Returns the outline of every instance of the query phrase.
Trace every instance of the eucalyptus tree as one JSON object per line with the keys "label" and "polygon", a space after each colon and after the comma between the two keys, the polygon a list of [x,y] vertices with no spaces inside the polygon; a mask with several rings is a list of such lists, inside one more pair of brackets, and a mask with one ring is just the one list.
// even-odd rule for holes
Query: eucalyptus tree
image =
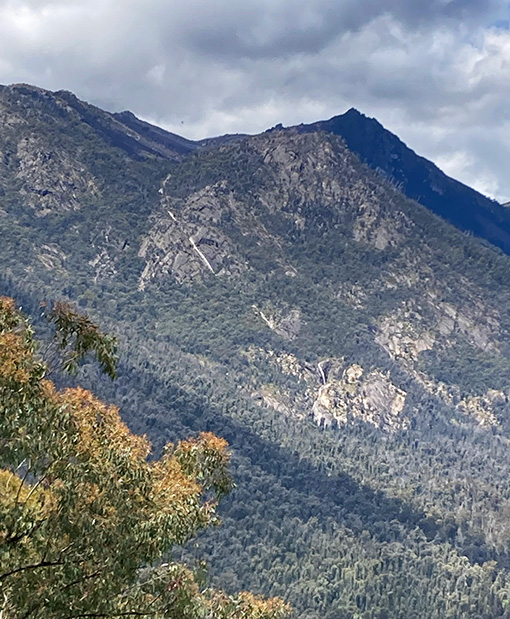
{"label": "eucalyptus tree", "polygon": [[[13,299],[0,298],[0,615],[1,619],[103,617],[138,616],[142,617],[275,619],[287,616],[289,609],[280,599],[263,600],[245,592],[233,597],[206,587],[188,567],[174,562],[162,563],[162,557],[206,526],[217,522],[216,508],[218,500],[232,488],[227,442],[208,432],[174,445],[168,443],[160,460],[150,458],[151,447],[147,438],[132,434],[114,406],[103,403],[90,392],[80,388],[59,390],[48,377],[48,365],[40,358],[31,325],[16,308]],[[60,304],[50,313],[59,347],[64,350],[64,366],[71,371],[88,352],[93,353],[109,376],[115,375],[115,342],[86,317],[78,315],[69,305]]]}

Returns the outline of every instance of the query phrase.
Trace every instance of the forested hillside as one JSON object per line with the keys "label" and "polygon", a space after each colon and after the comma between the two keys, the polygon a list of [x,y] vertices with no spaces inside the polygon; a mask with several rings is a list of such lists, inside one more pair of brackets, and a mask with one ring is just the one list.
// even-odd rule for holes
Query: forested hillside
{"label": "forested hillside", "polygon": [[40,299],[71,299],[119,336],[121,351],[118,380],[110,384],[89,364],[81,370],[77,380],[117,405],[132,431],[148,434],[156,448],[199,431],[212,431],[228,440],[233,449],[233,473],[237,487],[220,507],[223,525],[200,536],[184,553],[184,559],[207,558],[212,582],[231,591],[242,589],[285,598],[300,618],[424,619],[509,617],[510,581],[510,347],[510,258],[482,241],[466,235],[403,194],[362,163],[337,135],[278,128],[257,136],[214,142],[171,155],[153,147],[135,151],[89,120],[92,113],[101,115],[101,127],[111,125],[107,113],[69,102],[70,95],[13,86],[0,91],[0,212],[2,293],[18,298],[26,312],[38,316]]}

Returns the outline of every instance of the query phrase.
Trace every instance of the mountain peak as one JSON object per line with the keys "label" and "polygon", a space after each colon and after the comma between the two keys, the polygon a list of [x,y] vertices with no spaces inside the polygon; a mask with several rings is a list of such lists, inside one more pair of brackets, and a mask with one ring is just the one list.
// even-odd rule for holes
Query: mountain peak
{"label": "mountain peak", "polygon": [[366,115],[359,111],[357,108],[351,107],[342,115],[340,116],[349,117],[354,117],[367,118]]}
{"label": "mountain peak", "polygon": [[359,158],[400,189],[409,197],[417,201],[459,228],[486,239],[507,253],[510,253],[510,211],[487,197],[446,175],[432,162],[418,155],[397,136],[385,128],[377,119],[368,117],[354,108],[350,108],[346,113],[324,121],[302,126],[301,131],[325,131],[342,137],[350,150],[357,154]]}

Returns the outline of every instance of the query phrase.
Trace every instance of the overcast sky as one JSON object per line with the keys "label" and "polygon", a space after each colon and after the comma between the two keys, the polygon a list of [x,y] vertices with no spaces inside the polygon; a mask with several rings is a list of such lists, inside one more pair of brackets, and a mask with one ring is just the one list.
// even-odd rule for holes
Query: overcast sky
{"label": "overcast sky", "polygon": [[54,90],[69,89],[81,98],[113,112],[128,109],[143,118],[194,139],[230,132],[259,132],[280,122],[288,125],[328,118],[352,107],[378,119],[417,152],[435,161],[447,173],[502,201],[510,200],[510,3],[493,0],[0,0],[0,83],[26,82]]}

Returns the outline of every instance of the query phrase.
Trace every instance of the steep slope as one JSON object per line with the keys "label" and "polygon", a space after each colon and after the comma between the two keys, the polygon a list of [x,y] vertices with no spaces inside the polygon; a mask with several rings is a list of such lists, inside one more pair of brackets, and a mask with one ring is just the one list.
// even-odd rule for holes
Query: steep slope
{"label": "steep slope", "polygon": [[152,148],[153,142],[142,137],[116,120],[112,115],[80,101],[69,92],[54,93],[27,85],[0,87],[0,225],[17,242],[3,246],[4,261],[9,255],[13,275],[22,279],[25,275],[26,262],[16,260],[18,255],[45,266],[48,282],[52,279],[51,271],[56,270],[66,283],[68,293],[72,295],[73,277],[79,271],[93,273],[93,278],[104,277],[123,269],[136,256],[139,234],[158,199],[157,192],[160,180],[182,155],[166,146],[158,145],[158,152]]}
{"label": "steep slope", "polygon": [[175,158],[176,154],[185,155],[190,154],[198,148],[199,144],[190,140],[169,132],[139,119],[132,113],[128,111],[112,114],[115,119],[127,128],[135,132],[137,145],[140,150],[146,148],[148,152],[159,154],[168,158]]}
{"label": "steep slope", "polygon": [[301,126],[299,130],[312,131],[323,130],[343,137],[349,147],[364,162],[401,188],[407,196],[418,201],[462,230],[469,231],[501,248],[506,253],[510,253],[510,214],[507,209],[463,184],[447,176],[433,163],[418,155],[404,144],[399,138],[386,129],[375,119],[367,117],[353,108],[344,114],[334,117],[329,120]]}
{"label": "steep slope", "polygon": [[[213,582],[230,589],[245,588],[286,597],[296,607],[296,617],[363,618],[492,618],[510,616],[510,491],[507,481],[510,470],[510,350],[507,343],[510,326],[509,257],[456,230],[373,173],[334,134],[279,129],[201,150],[175,163],[159,156],[140,160],[115,147],[83,117],[61,116],[52,100],[17,95],[2,101],[6,128],[0,130],[0,150],[13,153],[35,134],[38,147],[29,146],[32,177],[24,177],[25,160],[12,154],[1,169],[1,289],[20,298],[27,310],[37,315],[40,298],[71,297],[121,336],[122,350],[121,376],[115,384],[99,383],[103,397],[117,402],[134,431],[148,433],[156,445],[208,428],[229,439],[238,488],[223,506],[223,526],[212,534],[220,545],[203,536],[186,556],[209,556]],[[98,376],[86,365],[79,382],[97,388]],[[82,180],[64,183],[79,164]],[[54,193],[43,204],[33,188]]]}

